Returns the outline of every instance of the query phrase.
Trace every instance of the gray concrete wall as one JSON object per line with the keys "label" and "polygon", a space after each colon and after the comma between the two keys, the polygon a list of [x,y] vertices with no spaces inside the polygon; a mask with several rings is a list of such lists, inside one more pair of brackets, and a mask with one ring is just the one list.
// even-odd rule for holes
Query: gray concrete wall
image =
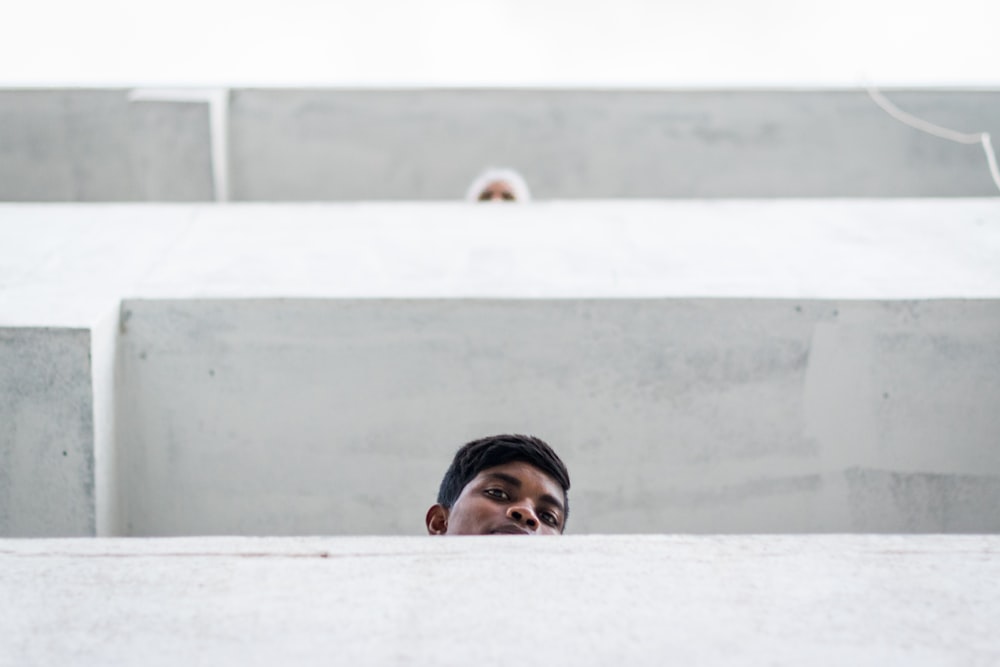
{"label": "gray concrete wall", "polygon": [[[234,90],[232,97],[232,192],[237,200],[459,199],[476,173],[488,164],[510,165],[522,170],[537,197],[544,199],[706,197],[979,196],[996,194],[980,147],[955,144],[910,129],[889,117],[863,91],[400,91]],[[907,91],[889,94],[900,106],[935,123],[967,131],[991,131],[1000,138],[1000,92]]]}
{"label": "gray concrete wall", "polygon": [[91,384],[90,331],[83,329],[2,328],[0,332],[0,535],[13,537],[92,536],[96,533],[96,511],[93,401]]}
{"label": "gray concrete wall", "polygon": [[121,485],[127,535],[242,534],[417,534],[453,450],[470,439],[494,432],[530,432],[548,439],[568,461],[573,477],[571,532],[1000,532],[1000,302],[991,301],[857,302],[692,299],[688,300],[126,301],[127,327],[122,337]]}
{"label": "gray concrete wall", "polygon": [[[235,201],[455,200],[462,197],[469,182],[485,165],[500,164],[520,168],[539,199],[654,198],[996,196],[980,146],[957,144],[919,132],[889,117],[861,90],[722,90],[718,91],[566,90],[418,90],[236,89],[231,91],[227,130],[229,191]],[[0,201],[206,201],[214,198],[208,104],[128,100],[128,91],[117,90],[0,91]],[[966,132],[988,131],[1000,138],[1000,91],[908,90],[886,92],[900,107],[931,122]]]}
{"label": "gray concrete wall", "polygon": [[103,201],[211,201],[214,197],[212,176],[208,104],[142,101],[129,102],[127,90],[0,90],[0,201],[65,201],[80,202]]}

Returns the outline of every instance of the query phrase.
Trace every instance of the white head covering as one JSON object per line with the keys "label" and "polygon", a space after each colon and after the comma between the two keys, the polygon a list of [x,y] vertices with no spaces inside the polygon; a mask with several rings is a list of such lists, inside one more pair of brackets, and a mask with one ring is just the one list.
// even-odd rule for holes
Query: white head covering
{"label": "white head covering", "polygon": [[480,196],[485,188],[492,183],[502,181],[508,184],[514,195],[517,202],[527,202],[531,200],[531,194],[526,182],[519,172],[513,169],[492,167],[485,170],[473,180],[466,193],[466,200],[472,202],[478,201]]}

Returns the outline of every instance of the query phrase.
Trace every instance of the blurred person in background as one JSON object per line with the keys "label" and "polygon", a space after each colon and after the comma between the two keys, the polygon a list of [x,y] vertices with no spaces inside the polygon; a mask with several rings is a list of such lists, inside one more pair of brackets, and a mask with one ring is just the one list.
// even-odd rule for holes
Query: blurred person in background
{"label": "blurred person in background", "polygon": [[524,203],[530,201],[531,197],[530,191],[524,178],[516,170],[508,168],[488,168],[475,178],[469,187],[466,194],[466,200],[472,202],[504,201]]}

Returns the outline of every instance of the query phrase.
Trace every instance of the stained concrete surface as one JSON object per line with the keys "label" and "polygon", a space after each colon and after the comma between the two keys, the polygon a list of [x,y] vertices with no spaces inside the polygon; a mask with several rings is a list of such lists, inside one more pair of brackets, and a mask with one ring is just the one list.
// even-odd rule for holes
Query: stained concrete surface
{"label": "stained concrete surface", "polygon": [[38,536],[83,536],[96,534],[96,495],[94,486],[93,401],[90,379],[90,332],[84,329],[62,329],[0,328],[0,535],[21,537]]}
{"label": "stained concrete surface", "polygon": [[[976,532],[984,529],[996,533],[1000,532],[1000,478],[982,474],[936,474],[924,472],[900,472],[853,468],[845,472],[854,531],[859,532],[904,532],[919,531],[923,525],[933,524],[941,532]],[[978,507],[987,513],[983,524],[976,525],[977,519],[968,511],[970,507]]]}
{"label": "stained concrete surface", "polygon": [[[487,165],[509,165],[522,170],[538,199],[989,196],[997,194],[980,145],[961,145],[917,131],[888,116],[861,90],[454,90],[248,89],[232,89],[230,110],[222,131],[229,143],[227,175],[234,201],[460,200],[473,177]],[[214,199],[209,112],[206,104],[128,100],[128,90],[0,90],[0,201],[206,201]],[[903,109],[930,122],[967,133],[989,132],[1000,138],[1000,92],[993,90],[886,90],[886,95]]]}
{"label": "stained concrete surface", "polygon": [[714,665],[994,665],[1000,662],[1000,539],[996,536],[759,536],[583,536],[530,540],[514,538],[365,538],[89,540],[0,540],[0,665],[52,664],[117,665],[431,664],[607,665],[709,664]]}
{"label": "stained concrete surface", "polygon": [[[462,90],[412,91],[252,90],[232,91],[232,189],[236,200],[459,199],[476,173],[489,164],[510,165],[522,170],[536,197],[546,199],[717,197],[855,197],[982,196],[996,194],[980,147],[956,144],[918,132],[889,117],[862,91],[628,91]],[[988,131],[1000,138],[1000,93],[993,91],[924,91],[889,92],[899,106],[931,122],[968,132]]]}
{"label": "stained concrete surface", "polygon": [[0,90],[0,200],[50,202],[132,201],[211,201],[213,197],[208,105],[142,101],[130,103],[127,90]]}
{"label": "stained concrete surface", "polygon": [[125,535],[243,534],[419,534],[446,463],[458,445],[488,432],[538,433],[556,446],[574,473],[572,532],[1000,532],[1000,448],[1000,301],[832,302],[809,300],[385,300],[272,300],[124,301],[127,326],[121,338],[123,401],[118,424]]}

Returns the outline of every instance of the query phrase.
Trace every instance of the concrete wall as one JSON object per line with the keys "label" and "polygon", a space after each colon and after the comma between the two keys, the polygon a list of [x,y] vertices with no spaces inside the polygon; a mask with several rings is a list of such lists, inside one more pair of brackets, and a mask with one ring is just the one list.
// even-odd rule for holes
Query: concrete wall
{"label": "concrete wall", "polygon": [[0,201],[210,201],[214,198],[212,177],[208,104],[143,101],[130,102],[126,90],[0,90]]}
{"label": "concrete wall", "polygon": [[[521,168],[538,199],[796,197],[893,197],[984,196],[996,194],[980,146],[957,144],[919,132],[887,116],[863,91],[753,90],[689,91],[593,90],[418,90],[238,89],[231,91],[229,114],[219,126],[229,144],[219,178],[235,201],[459,200],[477,171],[493,163]],[[148,100],[130,102],[125,90],[0,91],[0,201],[206,201],[215,198],[208,104]],[[934,123],[966,132],[988,131],[1000,138],[1000,93],[995,91],[913,90],[886,93],[899,106]]]}
{"label": "concrete wall", "polygon": [[994,301],[876,302],[685,300],[520,301],[126,301],[122,359],[121,478],[126,534],[417,534],[454,448],[477,436],[497,432],[537,433],[557,447],[574,473],[572,532],[711,532],[1000,531],[1000,414],[1000,304]]}
{"label": "concrete wall", "polygon": [[66,329],[0,328],[0,535],[21,537],[42,536],[94,536],[96,529],[96,511],[93,403],[91,384],[90,332],[84,329]]}
{"label": "concrete wall", "polygon": [[996,531],[997,484],[1000,210],[998,200],[578,202],[509,207],[454,204],[0,206],[0,426],[0,528],[8,535],[417,532],[452,449],[483,433],[524,429],[547,437],[565,453],[574,473],[572,531],[727,530]]}
{"label": "concrete wall", "polygon": [[[538,198],[544,199],[706,197],[978,196],[996,194],[980,147],[955,144],[918,132],[891,119],[861,91],[392,91],[238,90],[232,94],[232,185],[235,200],[460,199],[473,176],[487,164],[511,165],[521,170]],[[910,91],[890,94],[903,108],[945,126],[1000,134],[1000,94],[993,92]]]}

